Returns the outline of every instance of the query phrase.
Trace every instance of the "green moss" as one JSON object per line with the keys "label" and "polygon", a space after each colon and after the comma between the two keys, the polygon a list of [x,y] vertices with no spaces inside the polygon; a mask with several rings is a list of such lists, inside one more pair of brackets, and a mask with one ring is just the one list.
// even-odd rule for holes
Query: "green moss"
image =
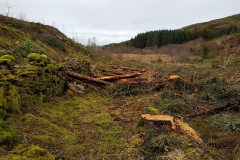
{"label": "green moss", "polygon": [[21,73],[21,71],[19,75],[19,76],[24,77],[30,77],[34,75],[37,75],[37,72],[33,71],[25,71]]}
{"label": "green moss", "polygon": [[8,147],[12,147],[17,144],[20,140],[20,138],[16,133],[12,132],[12,131],[6,124],[2,123],[0,123],[0,145],[6,145]]}
{"label": "green moss", "polygon": [[[66,130],[66,129],[58,127],[57,125],[51,123],[47,120],[46,119],[37,117],[31,114],[25,114],[27,115],[23,116],[22,120],[25,126],[25,132],[30,132],[28,133],[36,132],[36,131],[41,133],[45,135],[43,136],[53,136],[52,138],[56,140],[59,140],[57,137],[63,137],[61,140],[63,141],[67,140],[65,138],[74,139],[73,135]],[[41,140],[41,136],[37,136],[34,138],[38,139],[39,137]],[[49,139],[48,140],[49,142]]]}
{"label": "green moss", "polygon": [[23,69],[19,69],[18,71],[17,69],[17,75],[21,75],[24,71]]}
{"label": "green moss", "polygon": [[30,147],[28,151],[24,152],[24,154],[22,155],[29,157],[30,158],[34,158],[43,156],[47,154],[47,152],[43,149],[37,146],[34,146],[34,145]]}
{"label": "green moss", "polygon": [[2,55],[4,56],[0,57],[0,59],[8,59],[12,61],[14,61],[14,57],[10,55]]}
{"label": "green moss", "polygon": [[136,128],[144,126],[144,120],[141,118],[139,118],[139,119],[135,125],[134,128]]}
{"label": "green moss", "polygon": [[5,38],[0,38],[1,47],[5,49],[8,49],[11,45],[12,44],[11,41]]}
{"label": "green moss", "polygon": [[7,109],[7,102],[5,96],[4,98],[5,93],[4,95],[5,91],[4,93],[4,87],[0,87],[0,108],[5,109]]}
{"label": "green moss", "polygon": [[6,117],[6,111],[1,109],[0,110],[0,123],[3,122],[3,121]]}
{"label": "green moss", "polygon": [[18,77],[14,75],[10,74],[7,75],[0,80],[5,81],[14,82],[18,80]]}
{"label": "green moss", "polygon": [[134,138],[130,143],[129,146],[130,148],[135,147],[140,144],[142,144],[143,140],[143,139],[138,138]]}
{"label": "green moss", "polygon": [[20,144],[13,148],[13,149],[10,153],[12,154],[5,156],[1,157],[3,158],[0,157],[0,160],[4,159],[5,160],[40,160],[44,159],[51,160],[55,160],[55,156],[54,156],[50,154],[44,149],[34,145],[22,144]]}
{"label": "green moss", "polygon": [[189,159],[193,158],[197,160],[201,160],[202,159],[201,155],[203,155],[203,152],[199,149],[191,148],[190,148],[186,149],[186,151],[187,155],[191,158]]}
{"label": "green moss", "polygon": [[48,64],[45,68],[44,66],[44,70],[47,72],[51,73],[55,73],[55,75],[60,68],[62,66],[58,64]]}
{"label": "green moss", "polygon": [[9,38],[17,39],[17,40],[21,41],[26,38],[26,34],[18,30],[5,26],[0,26],[0,35],[5,36]]}
{"label": "green moss", "polygon": [[20,113],[20,107],[19,100],[20,98],[18,92],[18,87],[17,87],[13,85],[9,85],[9,90],[7,92],[8,97],[7,95],[6,98],[8,101],[7,107],[11,112]]}
{"label": "green moss", "polygon": [[148,114],[156,114],[154,115],[159,114],[159,110],[151,107],[148,107],[144,109],[144,112]]}
{"label": "green moss", "polygon": [[0,57],[0,64],[10,66],[14,65],[13,64],[12,60],[8,59],[1,59]]}
{"label": "green moss", "polygon": [[33,53],[29,54],[27,58],[30,60],[28,61],[34,61],[37,63],[34,65],[44,66],[48,63],[48,59],[46,55],[41,55],[37,53]]}

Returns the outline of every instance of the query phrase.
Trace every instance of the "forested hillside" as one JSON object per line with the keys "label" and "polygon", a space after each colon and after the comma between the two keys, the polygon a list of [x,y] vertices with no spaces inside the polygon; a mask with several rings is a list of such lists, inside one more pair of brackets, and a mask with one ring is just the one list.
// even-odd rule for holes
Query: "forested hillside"
{"label": "forested hillside", "polygon": [[[192,25],[181,29],[173,30],[164,30],[148,31],[144,33],[139,33],[138,35],[131,39],[131,43],[133,47],[140,48],[151,47],[156,45],[156,46],[160,47],[164,45],[171,44],[180,44],[187,41],[193,40],[199,37],[203,37],[203,38],[208,40],[219,37],[224,35],[228,35],[232,33],[239,33],[240,31],[240,26],[238,22],[237,24],[239,16],[230,16],[234,18],[227,18],[213,21],[200,24]],[[217,22],[220,21],[220,23]]]}

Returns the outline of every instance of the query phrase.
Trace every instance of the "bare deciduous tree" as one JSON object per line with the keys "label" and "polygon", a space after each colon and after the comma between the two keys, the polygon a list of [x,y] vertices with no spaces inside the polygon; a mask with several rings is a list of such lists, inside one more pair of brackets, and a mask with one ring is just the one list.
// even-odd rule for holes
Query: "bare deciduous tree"
{"label": "bare deciduous tree", "polygon": [[22,11],[22,12],[18,14],[18,18],[21,20],[26,21],[27,20],[26,15],[24,11]]}
{"label": "bare deciduous tree", "polygon": [[17,5],[9,4],[8,0],[4,0],[6,1],[2,1],[2,3],[0,3],[0,7],[1,11],[0,14],[4,15],[8,17],[10,16],[10,9],[16,6]]}

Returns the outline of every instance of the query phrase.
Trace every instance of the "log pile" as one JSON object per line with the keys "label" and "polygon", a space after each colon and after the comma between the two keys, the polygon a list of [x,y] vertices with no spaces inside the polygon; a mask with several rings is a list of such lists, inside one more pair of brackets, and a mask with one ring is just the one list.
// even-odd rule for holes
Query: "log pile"
{"label": "log pile", "polygon": [[[154,89],[161,88],[161,85],[159,88],[159,84],[163,83],[163,79],[161,79],[161,76],[156,73],[152,72],[151,70],[143,69],[138,69],[126,67],[121,67],[116,69],[116,67],[112,67],[112,69],[100,68],[99,67],[97,72],[95,71],[97,67],[93,67],[94,69],[90,72],[93,73],[89,76],[87,76],[78,72],[74,69],[72,67],[68,67],[68,69],[65,73],[70,77],[98,87],[106,89],[109,86],[113,85],[118,82],[133,85],[138,85],[154,87],[156,88]],[[73,88],[70,83],[71,89],[73,92],[75,88]],[[167,84],[167,82],[164,82],[165,83]]]}

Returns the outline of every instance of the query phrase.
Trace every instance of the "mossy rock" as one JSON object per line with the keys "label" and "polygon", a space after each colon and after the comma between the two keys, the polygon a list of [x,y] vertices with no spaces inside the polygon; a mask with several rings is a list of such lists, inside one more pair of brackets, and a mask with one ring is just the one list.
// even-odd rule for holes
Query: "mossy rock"
{"label": "mossy rock", "polygon": [[27,58],[31,61],[35,61],[39,62],[44,59],[47,59],[47,56],[45,55],[41,55],[37,53],[32,53],[28,55]]}
{"label": "mossy rock", "polygon": [[28,58],[30,62],[32,61],[37,62],[32,64],[36,65],[41,66],[43,67],[46,66],[47,63],[51,63],[49,62],[50,60],[48,62],[48,57],[45,55],[41,55],[37,53],[32,53],[30,54],[29,54],[27,58]]}
{"label": "mossy rock", "polygon": [[54,73],[55,74],[59,71],[65,71],[66,70],[66,66],[63,62],[63,64],[58,64],[52,63],[50,64],[49,64],[45,67],[44,68],[45,71],[49,73]]}

